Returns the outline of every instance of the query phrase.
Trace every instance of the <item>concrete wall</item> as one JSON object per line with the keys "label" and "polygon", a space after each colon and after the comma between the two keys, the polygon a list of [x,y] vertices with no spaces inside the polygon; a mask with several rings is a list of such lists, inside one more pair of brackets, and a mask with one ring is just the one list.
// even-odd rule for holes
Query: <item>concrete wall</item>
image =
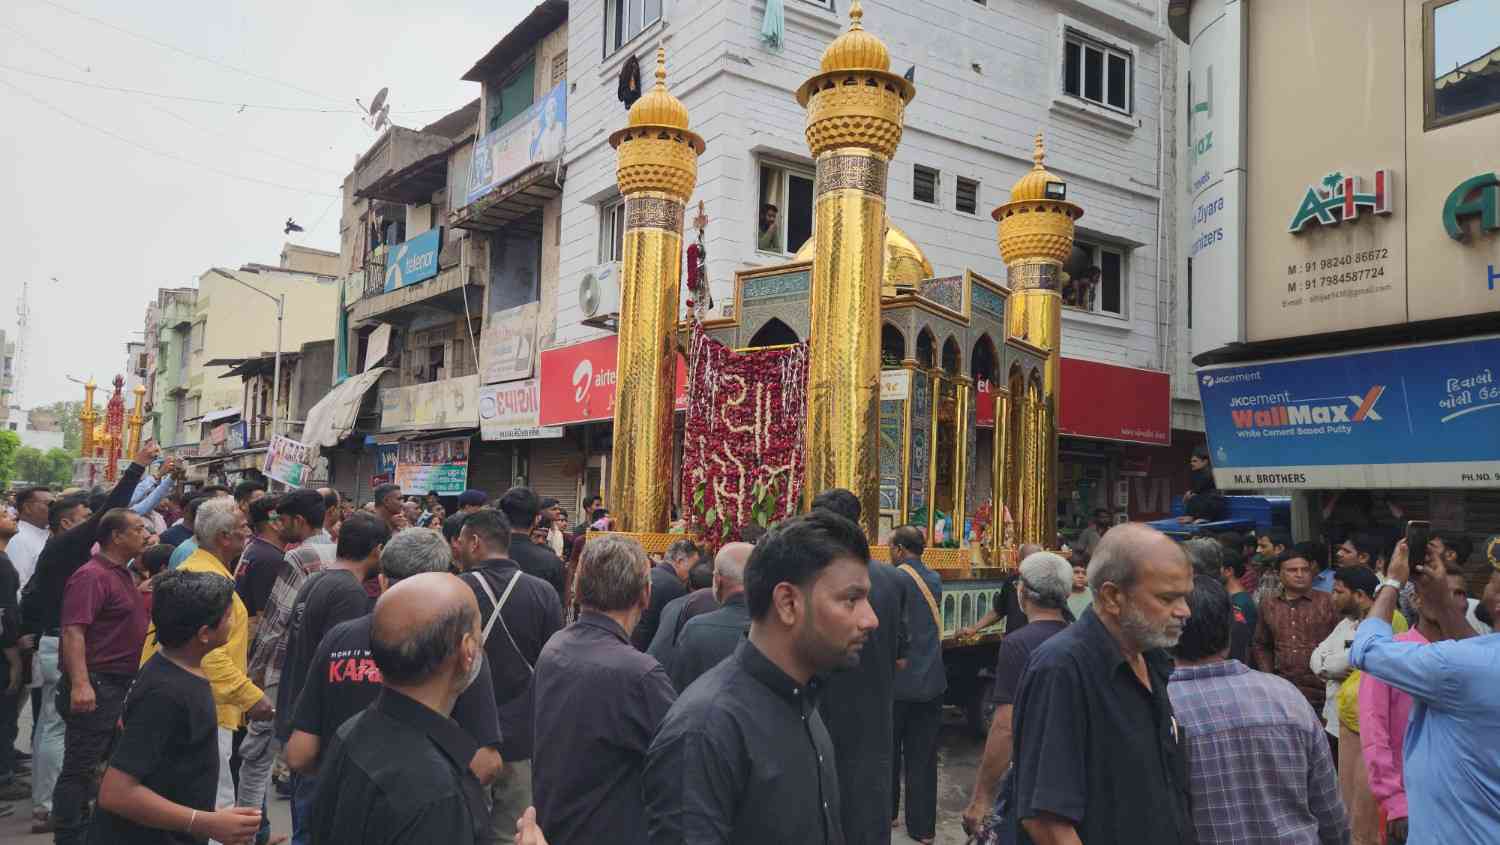
{"label": "concrete wall", "polygon": [[[887,42],[896,74],[916,64],[917,98],[907,110],[905,134],[889,173],[889,216],[923,248],[940,276],[970,267],[995,279],[1005,279],[989,211],[1008,198],[1009,187],[1031,166],[1032,137],[1038,129],[1046,131],[1049,169],[1068,180],[1070,198],[1086,209],[1079,233],[1131,246],[1124,317],[1068,312],[1064,318],[1063,354],[1130,366],[1170,369],[1158,331],[1161,303],[1172,298],[1157,287],[1157,214],[1163,186],[1158,178],[1159,111],[1163,96],[1173,97],[1176,51],[1166,41],[1165,21],[1138,6],[1094,0],[1021,4],[942,0],[913,5],[880,0],[865,4],[865,27]],[[603,4],[575,4],[570,19],[570,118],[555,327],[557,345],[579,342],[599,333],[578,323],[577,282],[598,260],[599,204],[615,195],[615,155],[605,138],[624,123],[626,112],[615,96],[619,67],[630,53],[641,59],[644,84],[650,85],[656,45],[666,43],[670,89],[688,105],[694,127],[709,147],[699,162],[698,186],[689,208],[704,200],[709,220],[706,237],[715,300],[729,301],[734,270],[778,260],[754,249],[759,156],[811,166],[803,133],[806,112],[794,100],[793,90],[815,72],[823,49],[845,26],[844,20],[806,0],[786,0],[786,46],[778,53],[765,48],[759,36],[763,2],[667,2],[663,19],[612,56],[601,57]],[[1113,120],[1073,109],[1061,95],[1062,27],[1071,25],[1134,51],[1133,116]],[[912,200],[912,177],[915,164],[938,168],[942,173],[937,205]],[[979,214],[962,214],[954,208],[955,175],[979,180]],[[1175,233],[1164,225],[1162,240],[1171,249]],[[1170,147],[1176,126],[1163,127]]]}
{"label": "concrete wall", "polygon": [[238,406],[243,390],[239,379],[220,379],[228,367],[206,367],[205,362],[218,358],[244,357],[272,352],[276,349],[276,304],[222,274],[230,274],[273,296],[286,295],[282,350],[296,350],[302,343],[329,338],[336,326],[338,286],[332,278],[277,270],[246,271],[215,268],[200,275],[195,320],[204,324],[202,349],[191,352],[189,396],[198,396],[198,414]]}
{"label": "concrete wall", "polygon": [[281,254],[280,265],[284,269],[334,276],[341,274],[340,253],[290,243],[286,243]]}

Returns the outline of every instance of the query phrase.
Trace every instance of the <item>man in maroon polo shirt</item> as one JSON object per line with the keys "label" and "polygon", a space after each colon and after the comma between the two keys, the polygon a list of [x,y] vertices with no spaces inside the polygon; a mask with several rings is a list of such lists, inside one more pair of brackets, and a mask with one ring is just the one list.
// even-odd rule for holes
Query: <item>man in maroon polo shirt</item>
{"label": "man in maroon polo shirt", "polygon": [[99,520],[98,553],[67,580],[63,596],[61,649],[62,679],[58,686],[57,707],[66,724],[64,759],[52,800],[57,845],[83,843],[87,827],[83,814],[91,774],[105,756],[128,689],[138,667],[148,626],[144,600],[125,565],[145,551],[150,529],[139,515],[127,509],[112,509]]}

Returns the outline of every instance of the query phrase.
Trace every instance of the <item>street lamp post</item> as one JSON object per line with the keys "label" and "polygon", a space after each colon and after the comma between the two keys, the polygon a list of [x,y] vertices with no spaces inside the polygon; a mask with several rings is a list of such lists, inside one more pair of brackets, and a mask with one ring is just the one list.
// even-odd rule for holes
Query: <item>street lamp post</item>
{"label": "street lamp post", "polygon": [[279,421],[279,401],[282,343],[282,333],[284,313],[285,294],[273,295],[254,286],[230,274],[224,273],[222,275],[271,300],[276,304],[276,317],[277,323],[273,378],[271,431],[269,440],[278,433]]}

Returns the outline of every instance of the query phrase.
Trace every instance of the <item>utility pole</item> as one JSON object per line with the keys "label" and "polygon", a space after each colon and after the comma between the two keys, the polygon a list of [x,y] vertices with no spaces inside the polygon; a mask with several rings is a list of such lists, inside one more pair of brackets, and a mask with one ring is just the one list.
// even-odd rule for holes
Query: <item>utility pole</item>
{"label": "utility pole", "polygon": [[276,318],[277,322],[276,343],[273,372],[272,415],[270,439],[274,439],[278,432],[279,422],[279,402],[282,344],[282,334],[284,315],[285,294],[273,295],[250,284],[230,273],[221,272],[220,274],[273,301],[276,305]]}

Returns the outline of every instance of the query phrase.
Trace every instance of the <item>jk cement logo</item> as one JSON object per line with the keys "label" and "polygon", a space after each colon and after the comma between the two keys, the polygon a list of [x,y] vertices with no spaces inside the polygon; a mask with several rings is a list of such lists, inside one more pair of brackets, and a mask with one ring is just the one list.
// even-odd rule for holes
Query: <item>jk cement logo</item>
{"label": "jk cement logo", "polygon": [[1302,425],[1349,424],[1383,420],[1375,406],[1387,388],[1383,385],[1374,385],[1362,396],[1330,397],[1302,402],[1293,401],[1256,408],[1247,407],[1235,408],[1236,404],[1251,404],[1250,398],[1243,402],[1231,400],[1231,415],[1236,429],[1254,429],[1285,428]]}

